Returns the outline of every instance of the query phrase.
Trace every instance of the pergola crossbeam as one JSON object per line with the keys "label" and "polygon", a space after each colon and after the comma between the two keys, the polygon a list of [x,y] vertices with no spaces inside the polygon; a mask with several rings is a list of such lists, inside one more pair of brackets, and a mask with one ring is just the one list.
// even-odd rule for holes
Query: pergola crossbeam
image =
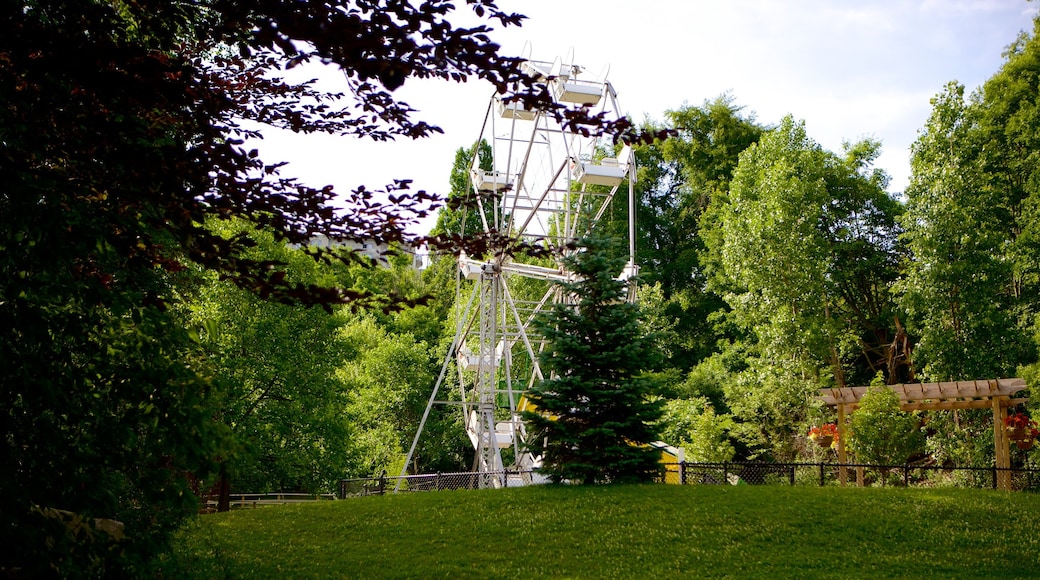
{"label": "pergola crossbeam", "polygon": [[[900,403],[922,403],[932,401],[970,400],[980,398],[1011,397],[1027,387],[1025,380],[1020,378],[932,383],[898,384],[888,386],[899,396]],[[857,405],[862,397],[869,390],[868,386],[820,389],[818,399],[827,406],[846,405]],[[988,403],[980,407],[962,407],[965,408],[989,408]]]}
{"label": "pergola crossbeam", "polygon": [[[975,400],[955,401],[935,401],[915,403],[905,403],[901,404],[901,409],[905,411],[938,410],[988,409],[993,407],[993,399],[979,399]],[[1008,399],[1006,398],[997,398],[999,408],[1006,408],[1015,406],[1026,403],[1029,399],[1023,398]]]}

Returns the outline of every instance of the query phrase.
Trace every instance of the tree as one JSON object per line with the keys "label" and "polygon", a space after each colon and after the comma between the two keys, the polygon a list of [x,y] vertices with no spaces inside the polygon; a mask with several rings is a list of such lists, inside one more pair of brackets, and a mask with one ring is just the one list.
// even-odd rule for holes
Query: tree
{"label": "tree", "polygon": [[[911,414],[901,410],[898,395],[889,387],[883,384],[872,385],[861,399],[859,407],[850,418],[851,435],[849,442],[859,461],[887,466],[900,465],[923,448],[923,436],[919,428],[917,419]],[[882,472],[887,476],[888,468],[883,468]]]}
{"label": "tree", "polygon": [[673,445],[680,446],[684,449],[686,460],[694,462],[720,463],[734,460],[735,450],[728,436],[728,432],[735,425],[729,416],[716,414],[709,402],[703,398],[670,399],[666,404],[663,419],[664,428],[662,434],[663,440]]}
{"label": "tree", "polygon": [[713,325],[704,323],[712,314],[725,308],[724,300],[708,288],[702,219],[711,199],[726,192],[741,152],[760,138],[765,129],[756,123],[753,115],[745,115],[730,96],[724,95],[698,106],[684,106],[666,113],[665,126],[674,133],[668,140],[635,147],[638,170],[636,187],[638,236],[637,259],[644,279],[648,284],[661,283],[666,314],[675,320],[677,338],[670,343],[672,365],[686,372],[716,349],[717,334]]}
{"label": "tree", "polygon": [[983,86],[966,97],[964,86],[952,82],[932,100],[932,115],[913,147],[911,184],[907,191],[906,242],[913,254],[899,299],[913,315],[908,327],[921,337],[918,357],[927,375],[934,380],[965,379],[1013,374],[1018,365],[1036,363],[1036,348],[1028,336],[1034,334],[1040,305],[1040,274],[1037,270],[1040,192],[1037,148],[1040,144],[1037,80],[1040,75],[1040,19],[1034,19],[1033,34],[1022,33],[1005,51],[1005,63]]}
{"label": "tree", "polygon": [[[336,481],[354,468],[351,441],[351,418],[343,413],[348,391],[336,372],[348,351],[339,330],[349,321],[349,313],[341,310],[330,316],[319,309],[267,301],[209,272],[199,272],[199,286],[187,296],[182,307],[189,311],[188,323],[200,332],[203,359],[221,396],[212,413],[231,431],[235,446],[222,459],[222,470],[237,490],[327,493],[334,491]],[[274,241],[273,235],[253,231],[258,246],[251,251],[251,258],[281,262],[291,283],[330,285],[349,276],[345,267],[336,268],[313,261],[305,252]],[[223,236],[232,236],[253,228],[242,221],[213,224]]]}
{"label": "tree", "polygon": [[555,304],[537,321],[536,326],[547,343],[540,360],[550,377],[536,385],[528,395],[538,412],[525,412],[523,416],[537,434],[533,438],[535,455],[542,455],[543,469],[556,483],[566,480],[587,483],[651,481],[660,471],[658,452],[648,444],[658,439],[662,402],[650,399],[651,381],[641,373],[654,365],[655,354],[641,324],[637,305],[622,301],[627,284],[612,278],[623,267],[623,260],[612,260],[605,254],[606,244],[597,240],[586,240],[579,251],[565,259],[568,269],[574,273],[576,281],[558,284],[560,291],[568,300]]}
{"label": "tree", "polygon": [[[391,473],[399,473],[428,401],[430,387],[436,378],[437,362],[429,346],[411,335],[391,333],[378,326],[371,317],[366,316],[347,325],[341,332],[351,351],[338,373],[350,391],[343,411],[351,417],[355,447],[359,463],[358,476],[368,476],[384,470]],[[445,471],[461,471],[472,462],[472,447],[466,436],[457,409],[438,406],[433,408],[424,428],[424,436],[413,458],[418,472]]]}
{"label": "tree", "polygon": [[907,190],[904,239],[913,256],[899,287],[901,304],[909,312],[908,328],[920,337],[917,353],[923,375],[933,380],[956,380],[1009,375],[1023,359],[1026,334],[1016,323],[1013,277],[1013,233],[1022,227],[1010,218],[1017,210],[978,162],[979,151],[984,150],[978,124],[978,105],[965,102],[963,86],[951,84],[932,101],[933,111],[925,129],[913,146],[911,183]]}
{"label": "tree", "polygon": [[876,143],[849,144],[844,158],[823,150],[807,136],[804,126],[788,116],[773,130],[743,152],[728,192],[716,196],[704,219],[712,288],[723,295],[730,309],[726,317],[747,339],[733,345],[750,355],[741,376],[727,386],[727,400],[733,412],[757,433],[745,433],[751,444],[771,447],[776,454],[791,455],[790,438],[807,409],[808,396],[818,387],[847,385],[850,374],[873,376],[875,366],[887,364],[883,349],[890,345],[888,316],[894,313],[886,291],[896,272],[895,220],[899,207],[884,191],[885,174],[869,169],[879,150]]}
{"label": "tree", "polygon": [[978,164],[987,177],[987,185],[995,190],[1005,213],[1004,218],[1010,225],[1007,232],[1012,242],[1007,248],[1012,268],[1009,293],[1015,298],[1014,313],[1021,328],[1031,328],[1035,323],[1034,318],[1040,310],[1040,272],[1038,268],[1040,253],[1040,146],[1040,100],[1036,89],[1037,81],[1040,76],[1040,19],[1034,19],[1033,34],[1022,33],[1005,51],[1005,64],[983,84],[974,100],[979,112],[977,119],[981,147],[975,150],[978,156]]}
{"label": "tree", "polygon": [[[458,148],[449,178],[450,189],[448,201],[462,201],[470,198],[473,193],[471,170],[475,167],[488,171],[492,170],[493,164],[491,145],[484,139],[470,148]],[[478,209],[463,205],[457,209],[443,208],[439,212],[437,222],[430,232],[431,235],[453,234],[462,235],[473,234],[484,230],[484,223]]]}
{"label": "tree", "polygon": [[640,237],[638,247],[640,264],[650,283],[661,281],[666,298],[691,287],[703,289],[704,278],[698,255],[704,248],[699,234],[701,215],[714,195],[727,190],[740,153],[760,138],[765,129],[755,123],[753,115],[743,116],[740,108],[729,95],[723,95],[698,107],[686,105],[667,112],[665,124],[674,134],[664,142],[644,145],[636,149],[639,170],[637,188],[639,196],[638,219]]}

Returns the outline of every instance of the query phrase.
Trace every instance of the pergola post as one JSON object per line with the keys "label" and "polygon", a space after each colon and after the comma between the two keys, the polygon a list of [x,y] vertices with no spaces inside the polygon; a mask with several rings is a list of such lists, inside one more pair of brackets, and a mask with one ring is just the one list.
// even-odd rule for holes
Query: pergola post
{"label": "pergola post", "polygon": [[837,404],[838,422],[838,452],[839,474],[839,484],[844,487],[847,483],[847,469],[845,464],[847,463],[846,440],[846,420],[845,405]]}
{"label": "pergola post", "polygon": [[994,432],[995,458],[995,465],[997,469],[997,488],[1004,491],[1011,491],[1012,487],[1010,467],[1010,460],[1009,439],[1004,424],[1004,408],[1002,404],[1008,397],[994,397],[992,401]]}

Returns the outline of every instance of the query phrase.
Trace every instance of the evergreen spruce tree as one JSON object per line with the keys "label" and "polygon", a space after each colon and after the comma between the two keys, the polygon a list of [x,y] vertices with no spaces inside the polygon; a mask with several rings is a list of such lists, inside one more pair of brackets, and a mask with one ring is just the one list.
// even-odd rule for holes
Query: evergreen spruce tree
{"label": "evergreen spruce tree", "polygon": [[623,301],[627,283],[614,279],[614,273],[620,270],[621,263],[609,257],[602,240],[585,240],[582,251],[567,259],[568,268],[577,275],[575,281],[559,284],[564,295],[573,299],[555,305],[535,323],[548,342],[541,356],[542,368],[548,378],[535,386],[527,397],[538,409],[523,415],[536,434],[532,451],[543,458],[543,470],[555,483],[566,480],[586,484],[613,482],[649,482],[660,473],[659,451],[647,445],[659,438],[658,420],[662,413],[661,403],[650,399],[652,384],[642,371],[652,367],[657,352],[642,326],[638,306]]}

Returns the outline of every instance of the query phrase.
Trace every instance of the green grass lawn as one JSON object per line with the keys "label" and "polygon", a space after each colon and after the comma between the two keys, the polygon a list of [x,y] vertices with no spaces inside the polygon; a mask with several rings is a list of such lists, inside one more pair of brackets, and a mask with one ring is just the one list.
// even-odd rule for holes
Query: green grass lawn
{"label": "green grass lawn", "polygon": [[1040,495],[983,490],[941,489],[645,485],[641,486],[540,486],[517,489],[406,494],[244,510],[198,517],[179,537],[176,552],[165,562],[163,573],[170,577],[225,578],[581,578],[747,577],[776,578],[1040,578]]}

